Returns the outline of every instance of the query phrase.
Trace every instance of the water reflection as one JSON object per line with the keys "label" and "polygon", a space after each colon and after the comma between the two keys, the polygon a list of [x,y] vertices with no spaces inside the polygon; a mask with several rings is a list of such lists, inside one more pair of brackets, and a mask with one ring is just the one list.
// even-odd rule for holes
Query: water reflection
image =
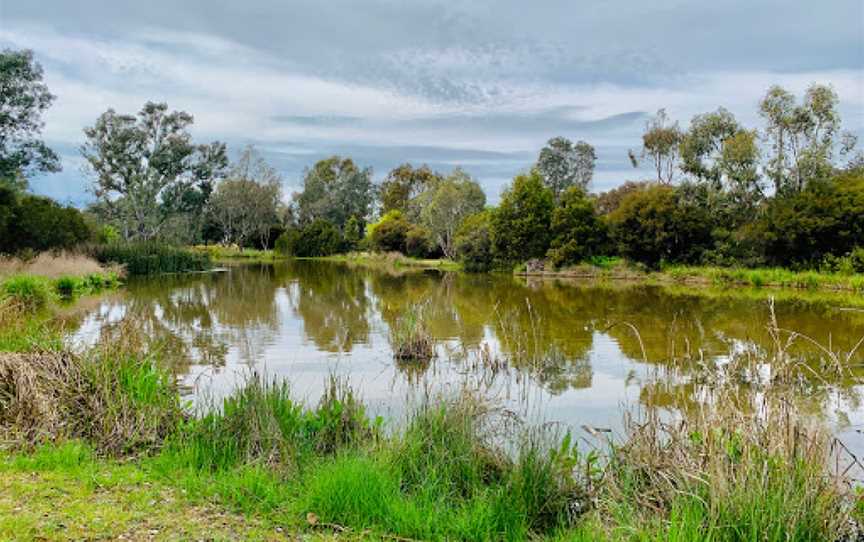
{"label": "water reflection", "polygon": [[[469,380],[488,393],[534,398],[545,418],[603,425],[619,417],[623,401],[674,408],[692,408],[700,396],[700,371],[726,363],[735,352],[773,352],[768,305],[763,301],[732,295],[702,295],[653,286],[526,281],[503,275],[470,275],[418,272],[395,274],[319,262],[296,261],[270,265],[248,265],[210,274],[160,277],[133,281],[121,292],[86,310],[77,323],[76,341],[93,341],[124,316],[134,318],[136,328],[181,350],[184,362],[178,368],[191,382],[206,374],[216,388],[229,389],[244,369],[265,369],[288,377],[304,393],[313,398],[330,372],[347,373],[372,405],[398,411],[405,396],[420,387],[448,385]],[[864,334],[864,310],[843,310],[829,303],[789,300],[775,305],[779,326],[801,332],[834,351],[850,351]],[[811,342],[801,339],[789,347],[791,354],[811,361],[800,377],[812,383],[802,399],[810,409],[856,423],[862,404],[850,377],[839,388],[823,385],[828,377],[820,373],[820,361],[826,354]],[[438,358],[426,364],[393,362],[388,330],[408,308],[421,305],[430,330],[439,343]],[[849,366],[862,364],[864,349],[849,359]]]}

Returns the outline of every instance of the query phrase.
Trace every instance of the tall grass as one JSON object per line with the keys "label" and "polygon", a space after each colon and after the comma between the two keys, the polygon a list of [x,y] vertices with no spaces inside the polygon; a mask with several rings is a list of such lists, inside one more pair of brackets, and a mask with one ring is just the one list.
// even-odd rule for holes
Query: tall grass
{"label": "tall grass", "polygon": [[61,352],[7,353],[0,354],[0,428],[22,445],[31,445],[45,441],[79,438],[91,443],[101,452],[113,455],[128,454],[161,446],[165,439],[176,430],[182,417],[181,405],[174,378],[151,357],[137,352],[125,350],[123,345],[110,342],[79,355]]}
{"label": "tall grass", "polygon": [[0,256],[0,278],[15,275],[32,275],[54,279],[66,276],[79,277],[96,274],[120,274],[118,269],[106,268],[98,263],[95,259],[83,254],[68,252],[44,252],[27,259]]}
{"label": "tall grass", "polygon": [[399,361],[412,361],[425,362],[431,360],[435,354],[434,340],[428,330],[424,319],[422,306],[411,306],[400,316],[390,330],[390,341],[394,358]]}
{"label": "tall grass", "polygon": [[128,275],[145,275],[165,273],[174,273],[209,270],[213,265],[209,254],[166,244],[154,242],[143,242],[141,243],[117,243],[91,246],[89,250],[92,256],[101,263],[123,265]]}

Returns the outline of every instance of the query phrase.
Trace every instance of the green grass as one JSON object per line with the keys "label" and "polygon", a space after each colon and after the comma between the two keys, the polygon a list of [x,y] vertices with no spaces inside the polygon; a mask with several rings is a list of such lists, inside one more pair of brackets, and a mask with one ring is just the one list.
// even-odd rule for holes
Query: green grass
{"label": "green grass", "polygon": [[[740,404],[742,390],[718,383],[708,386],[714,407],[683,412],[675,424],[661,424],[653,416],[626,423],[624,437],[600,451],[579,450],[570,434],[548,426],[515,425],[508,413],[469,393],[432,397],[409,415],[403,424],[382,428],[383,420],[369,418],[362,402],[345,382],[332,377],[317,404],[298,402],[286,383],[250,373],[245,383],[223,400],[194,413],[183,407],[173,375],[163,367],[148,343],[138,341],[133,329],[119,329],[115,338],[80,356],[43,352],[28,358],[0,358],[0,429],[11,448],[0,453],[0,536],[29,540],[38,535],[58,539],[71,533],[78,538],[127,536],[143,525],[166,538],[267,538],[279,528],[292,533],[339,533],[339,539],[397,537],[419,540],[557,540],[762,542],[838,540],[858,498],[829,476],[826,460],[831,435],[779,402],[757,413]],[[211,526],[202,510],[215,510],[229,522]],[[758,390],[767,401],[774,391]]]}
{"label": "green grass", "polygon": [[190,248],[194,252],[208,255],[213,261],[226,263],[237,262],[243,262],[247,263],[258,262],[271,262],[286,258],[273,250],[267,249],[268,250],[245,248],[241,248],[219,245],[195,245]]}
{"label": "green grass", "polygon": [[212,262],[209,254],[157,242],[142,242],[138,243],[115,243],[91,246],[89,250],[92,256],[102,264],[121,264],[129,275],[150,275],[154,274],[205,271],[212,268]]}
{"label": "green grass", "polygon": [[342,263],[364,267],[374,268],[401,269],[435,269],[443,271],[462,271],[461,263],[447,259],[425,259],[409,257],[398,253],[352,252],[352,253],[327,256],[304,258],[298,258]]}
{"label": "green grass", "polygon": [[[814,271],[795,271],[783,268],[752,268],[674,265],[665,265],[658,271],[650,271],[615,257],[601,257],[579,265],[572,266],[555,271],[544,271],[542,275],[551,277],[572,278],[585,278],[606,280],[641,281],[657,283],[676,283],[724,287],[732,285],[756,288],[778,288],[848,292],[859,294],[864,292],[864,275],[856,274]],[[524,267],[516,269],[515,274],[525,274]]]}

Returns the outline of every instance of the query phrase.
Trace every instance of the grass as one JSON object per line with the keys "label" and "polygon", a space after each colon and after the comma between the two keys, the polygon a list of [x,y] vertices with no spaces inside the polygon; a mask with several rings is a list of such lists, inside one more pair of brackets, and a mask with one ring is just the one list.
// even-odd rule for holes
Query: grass
{"label": "grass", "polygon": [[393,270],[410,269],[435,269],[443,271],[462,271],[461,263],[446,259],[423,259],[409,257],[397,252],[384,253],[370,252],[352,252],[352,253],[310,258],[300,258],[337,262],[363,267],[382,268]]}
{"label": "grass", "polygon": [[[7,450],[0,452],[0,511],[0,534],[25,539],[74,535],[80,538],[123,536],[185,539],[190,536],[267,538],[280,530],[300,534],[338,534],[339,539],[489,540],[792,541],[840,541],[853,520],[861,521],[860,502],[848,479],[830,467],[833,439],[827,429],[799,412],[784,398],[801,379],[776,377],[744,388],[731,378],[739,369],[718,367],[699,376],[705,391],[696,407],[664,415],[649,404],[625,417],[625,434],[591,449],[577,446],[573,437],[552,425],[526,426],[510,413],[467,391],[429,398],[401,423],[386,427],[367,415],[364,405],[347,383],[333,376],[318,403],[308,405],[294,398],[287,383],[252,373],[232,394],[193,413],[183,406],[173,375],[163,368],[151,344],[137,339],[132,327],[92,350],[77,354],[44,351],[25,355],[0,354],[0,427]],[[790,365],[778,335],[778,353],[764,353],[764,364],[781,356]]]}
{"label": "grass", "polygon": [[82,254],[67,252],[43,252],[32,258],[24,259],[12,257],[0,257],[0,280],[15,275],[31,275],[54,279],[65,277],[83,277],[91,275],[121,275],[120,269],[105,268],[94,259]]}
{"label": "grass", "polygon": [[[596,258],[589,262],[554,271],[542,271],[539,275],[551,277],[610,280],[641,281],[670,284],[710,285],[721,287],[732,286],[745,286],[755,288],[784,288],[806,290],[842,291],[856,293],[864,293],[864,275],[856,274],[815,271],[795,271],[783,268],[749,268],[702,266],[665,265],[658,271],[650,271],[638,266],[634,266],[620,258],[605,258]],[[526,274],[524,267],[515,271],[516,274]]]}
{"label": "grass", "polygon": [[199,252],[184,248],[156,242],[141,242],[137,243],[115,243],[90,246],[89,251],[96,260],[103,264],[121,265],[129,275],[145,275],[205,271],[212,268],[212,262],[209,254]]}
{"label": "grass", "polygon": [[285,258],[275,251],[269,249],[265,250],[259,249],[242,248],[234,246],[214,245],[196,245],[191,247],[191,250],[195,252],[208,255],[213,261],[226,263],[237,262],[243,262],[247,263],[256,262],[270,262]]}
{"label": "grass", "polygon": [[[263,517],[244,516],[219,505],[193,502],[175,485],[159,479],[139,463],[121,462],[100,458],[87,446],[79,442],[67,442],[57,445],[46,445],[29,454],[0,453],[0,539],[13,541],[89,539],[160,540],[242,540],[273,541],[286,539],[286,529],[277,521]],[[334,536],[309,534],[308,540],[333,540]]]}
{"label": "grass", "polygon": [[390,331],[390,341],[394,357],[397,361],[406,362],[427,362],[435,356],[435,345],[433,337],[429,332],[423,318],[423,308],[419,306],[411,306],[397,320]]}

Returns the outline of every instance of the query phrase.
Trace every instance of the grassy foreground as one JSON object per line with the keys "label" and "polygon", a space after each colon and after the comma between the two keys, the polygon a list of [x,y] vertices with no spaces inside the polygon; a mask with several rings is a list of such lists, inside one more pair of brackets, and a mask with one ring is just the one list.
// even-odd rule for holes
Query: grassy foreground
{"label": "grassy foreground", "polygon": [[[269,539],[286,533],[373,539],[416,540],[787,541],[852,541],[863,504],[842,474],[832,469],[833,438],[826,429],[797,412],[784,398],[801,381],[795,360],[786,360],[770,379],[745,388],[729,385],[723,373],[702,376],[709,390],[702,408],[679,413],[674,424],[650,410],[626,419],[624,435],[579,448],[573,435],[554,426],[528,426],[469,392],[434,397],[402,421],[371,418],[349,384],[332,377],[326,392],[314,405],[296,399],[287,383],[253,375],[222,402],[191,414],[182,401],[174,377],[162,364],[156,347],[135,336],[131,320],[93,350],[79,354],[41,350],[25,354],[0,354],[0,440],[5,443],[0,462],[0,535],[19,539],[124,537],[162,539]],[[734,374],[757,369],[744,358]]]}

